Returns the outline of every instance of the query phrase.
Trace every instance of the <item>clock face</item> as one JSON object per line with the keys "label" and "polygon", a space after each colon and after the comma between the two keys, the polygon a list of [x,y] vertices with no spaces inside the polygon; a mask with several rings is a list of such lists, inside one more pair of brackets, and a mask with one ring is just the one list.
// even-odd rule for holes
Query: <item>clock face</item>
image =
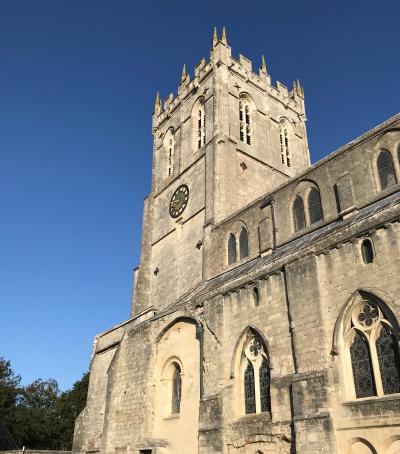
{"label": "clock face", "polygon": [[176,218],[182,214],[186,207],[189,199],[189,189],[187,185],[182,185],[177,188],[172,197],[170,202],[169,209],[170,216],[173,218]]}

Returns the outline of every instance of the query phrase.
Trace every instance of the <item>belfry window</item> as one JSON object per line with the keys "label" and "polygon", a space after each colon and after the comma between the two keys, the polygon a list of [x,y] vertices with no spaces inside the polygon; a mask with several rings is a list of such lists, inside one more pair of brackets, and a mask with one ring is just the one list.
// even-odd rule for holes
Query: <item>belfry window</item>
{"label": "belfry window", "polygon": [[195,102],[192,113],[193,122],[192,122],[194,150],[200,150],[205,144],[206,136],[205,101],[203,97],[201,97]]}
{"label": "belfry window", "polygon": [[165,135],[164,142],[164,151],[166,155],[167,164],[166,165],[166,177],[170,177],[174,173],[175,159],[175,140],[174,133],[172,128],[171,127]]}
{"label": "belfry window", "polygon": [[298,231],[304,228],[306,224],[305,219],[304,203],[302,197],[298,195],[297,195],[294,201],[293,206],[293,216],[295,231]]}
{"label": "belfry window", "polygon": [[180,414],[181,396],[182,387],[181,374],[181,370],[178,364],[174,362],[174,370],[172,380],[172,387],[171,410],[171,414]]}
{"label": "belfry window", "polygon": [[394,165],[391,152],[387,150],[382,150],[378,156],[377,161],[377,168],[379,177],[380,185],[380,189],[383,190],[390,188],[397,184],[397,182]]}
{"label": "belfry window", "polygon": [[400,362],[398,340],[398,333],[386,317],[380,306],[370,299],[364,299],[355,305],[347,324],[345,337],[349,350],[354,388],[354,394],[356,398],[361,398],[391,394],[400,393]]}
{"label": "belfry window", "polygon": [[271,410],[270,392],[270,368],[263,343],[259,335],[250,328],[246,335],[242,357],[242,363],[241,367],[243,372],[243,378],[244,412],[247,414],[265,412]]}
{"label": "belfry window", "polygon": [[242,95],[239,101],[239,111],[240,141],[248,143],[246,144],[251,145],[252,141],[252,129],[250,109],[250,104],[246,97]]}
{"label": "belfry window", "polygon": [[280,136],[281,156],[281,160],[282,164],[290,168],[291,164],[289,137],[288,126],[287,121],[286,119],[282,119],[280,123]]}

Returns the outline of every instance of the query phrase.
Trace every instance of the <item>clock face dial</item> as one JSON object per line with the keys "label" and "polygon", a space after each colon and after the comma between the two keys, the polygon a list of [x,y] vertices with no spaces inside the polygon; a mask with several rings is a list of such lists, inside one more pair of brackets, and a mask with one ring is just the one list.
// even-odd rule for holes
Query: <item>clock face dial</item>
{"label": "clock face dial", "polygon": [[173,218],[176,218],[182,214],[186,207],[189,199],[189,189],[187,185],[182,185],[177,188],[172,197],[170,202],[169,209],[170,216]]}

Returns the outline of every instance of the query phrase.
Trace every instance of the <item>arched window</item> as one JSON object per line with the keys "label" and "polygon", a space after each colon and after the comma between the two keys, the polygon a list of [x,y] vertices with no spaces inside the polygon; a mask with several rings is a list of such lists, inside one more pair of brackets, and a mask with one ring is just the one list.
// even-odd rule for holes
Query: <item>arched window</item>
{"label": "arched window", "polygon": [[283,118],[280,122],[280,135],[281,157],[281,162],[288,167],[292,166],[291,165],[290,149],[289,142],[289,136],[287,120]]}
{"label": "arched window", "polygon": [[247,229],[244,227],[242,227],[239,238],[240,254],[240,259],[246,258],[249,254],[248,235]]}
{"label": "arched window", "polygon": [[260,300],[259,291],[257,287],[253,287],[253,298],[255,306],[259,306]]}
{"label": "arched window", "polygon": [[374,260],[374,252],[372,242],[370,239],[366,239],[362,242],[361,247],[361,251],[364,264],[369,264],[373,262]]}
{"label": "arched window", "polygon": [[241,355],[241,364],[240,368],[242,375],[242,381],[244,400],[244,406],[243,410],[246,414],[251,413],[259,413],[271,410],[270,389],[270,369],[265,347],[261,338],[253,329],[249,329],[244,336],[243,349]]}
{"label": "arched window", "polygon": [[345,337],[349,350],[353,380],[355,397],[360,398],[390,394],[400,393],[400,361],[398,341],[398,325],[394,318],[390,320],[397,325],[394,327],[386,317],[389,311],[370,298],[361,298],[354,306],[345,325]]}
{"label": "arched window", "polygon": [[400,363],[398,346],[398,342],[391,329],[386,324],[382,324],[376,344],[377,353],[382,384],[384,394],[400,393],[400,375],[399,367]]}
{"label": "arched window", "polygon": [[310,223],[311,224],[315,223],[323,219],[323,214],[320,194],[319,190],[317,188],[313,187],[310,191],[308,197],[308,204]]}
{"label": "arched window", "polygon": [[267,411],[271,411],[270,398],[270,373],[268,363],[265,357],[264,357],[261,364],[259,371],[260,394],[261,408],[261,412]]}
{"label": "arched window", "polygon": [[175,140],[174,133],[172,128],[171,127],[165,135],[164,142],[164,150],[166,154],[167,158],[166,173],[166,177],[170,177],[173,173],[174,172],[175,158]]}
{"label": "arched window", "polygon": [[304,204],[303,200],[301,196],[297,195],[294,201],[293,206],[293,215],[295,231],[299,231],[305,227],[305,219]]}
{"label": "arched window", "polygon": [[229,265],[235,263],[237,260],[237,252],[236,247],[237,249],[236,241],[236,237],[232,232],[229,237],[228,244],[228,263]]}
{"label": "arched window", "polygon": [[240,140],[247,143],[250,146],[252,142],[252,129],[250,109],[250,105],[248,101],[245,96],[241,96],[239,102],[239,113],[240,135]]}
{"label": "arched window", "polygon": [[205,112],[205,101],[203,96],[196,101],[193,108],[192,115],[193,120],[192,122],[193,138],[194,150],[198,150],[202,148],[205,144],[206,133]]}
{"label": "arched window", "polygon": [[381,190],[387,189],[395,185],[397,182],[394,166],[391,153],[387,150],[382,150],[377,159],[377,166],[379,178],[380,182]]}
{"label": "arched window", "polygon": [[244,373],[244,386],[245,406],[245,410],[246,414],[252,413],[256,413],[255,387],[254,370],[252,364],[248,360],[247,366]]}
{"label": "arched window", "polygon": [[368,342],[365,336],[357,330],[353,342],[350,348],[350,352],[353,372],[354,384],[356,396],[358,398],[374,396],[376,392],[372,369],[371,359]]}
{"label": "arched window", "polygon": [[174,370],[172,380],[172,388],[171,411],[172,414],[180,414],[181,396],[182,385],[181,376],[181,371],[180,366],[176,363],[174,363]]}

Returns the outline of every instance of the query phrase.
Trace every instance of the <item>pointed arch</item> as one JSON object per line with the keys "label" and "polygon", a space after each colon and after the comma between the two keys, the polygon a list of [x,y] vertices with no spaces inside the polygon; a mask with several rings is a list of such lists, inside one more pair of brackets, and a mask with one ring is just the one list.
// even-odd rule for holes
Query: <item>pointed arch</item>
{"label": "pointed arch", "polygon": [[315,223],[323,219],[323,212],[320,193],[319,189],[316,187],[312,187],[309,192],[308,197],[308,204],[309,216],[310,224]]}
{"label": "pointed arch", "polygon": [[204,96],[200,96],[195,102],[192,109],[192,134],[193,150],[196,151],[200,150],[205,145],[206,137],[206,121],[205,104],[205,100]]}
{"label": "pointed arch", "polygon": [[237,245],[236,236],[232,233],[230,233],[228,241],[228,264],[230,265],[236,262],[237,260]]}
{"label": "pointed arch", "polygon": [[342,310],[335,326],[334,340],[337,344],[332,352],[340,355],[344,383],[348,398],[361,398],[375,396],[379,397],[388,394],[400,393],[400,362],[399,339],[400,335],[398,323],[393,313],[385,302],[373,294],[364,290],[358,290]]}

